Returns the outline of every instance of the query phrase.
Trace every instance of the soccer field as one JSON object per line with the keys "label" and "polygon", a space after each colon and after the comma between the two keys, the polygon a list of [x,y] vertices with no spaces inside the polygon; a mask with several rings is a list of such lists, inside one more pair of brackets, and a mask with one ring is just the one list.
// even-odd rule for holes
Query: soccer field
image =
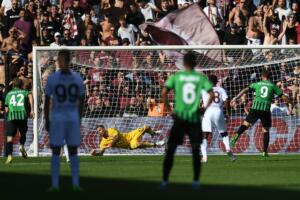
{"label": "soccer field", "polygon": [[[15,158],[11,166],[0,165],[0,190],[1,197],[9,195],[15,199],[19,198],[32,199],[52,199],[56,197],[62,198],[64,196],[68,199],[162,199],[189,199],[193,197],[197,197],[196,199],[214,198],[231,199],[248,199],[252,198],[279,199],[299,199],[300,193],[300,155],[273,155],[266,160],[260,156],[238,156],[238,161],[234,163],[230,162],[227,156],[210,156],[207,164],[203,165],[201,180],[202,188],[198,191],[194,191],[189,187],[192,179],[192,162],[190,156],[177,156],[171,176],[169,189],[161,192],[158,188],[162,172],[162,156],[118,156],[96,157],[81,157],[81,184],[84,190],[82,193],[71,193],[70,185],[71,183],[69,165],[62,161],[61,172],[63,176],[61,180],[62,192],[55,194],[47,194],[46,191],[50,183],[50,158],[30,158],[26,160],[19,158]],[[4,158],[0,158],[0,162],[4,163]]]}

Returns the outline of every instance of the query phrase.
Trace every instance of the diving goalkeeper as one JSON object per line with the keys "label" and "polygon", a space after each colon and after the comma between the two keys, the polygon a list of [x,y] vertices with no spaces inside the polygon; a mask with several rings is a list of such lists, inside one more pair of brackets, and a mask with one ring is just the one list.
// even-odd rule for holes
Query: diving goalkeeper
{"label": "diving goalkeeper", "polygon": [[98,134],[102,137],[101,141],[99,145],[100,150],[98,153],[96,149],[91,150],[90,154],[93,156],[98,156],[96,155],[102,156],[104,153],[106,149],[114,147],[122,148],[131,149],[131,150],[139,148],[148,148],[152,147],[163,146],[165,142],[163,141],[164,140],[153,143],[145,142],[140,141],[145,133],[148,133],[153,137],[159,133],[159,131],[156,132],[152,130],[150,126],[144,126],[131,131],[127,133],[123,133],[118,130],[115,128],[108,128],[107,131],[103,125],[99,125],[96,130]]}

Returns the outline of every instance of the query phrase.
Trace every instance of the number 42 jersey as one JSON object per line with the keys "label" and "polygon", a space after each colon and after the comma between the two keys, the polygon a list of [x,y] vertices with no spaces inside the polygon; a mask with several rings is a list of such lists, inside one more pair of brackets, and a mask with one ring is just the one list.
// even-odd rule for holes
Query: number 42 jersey
{"label": "number 42 jersey", "polygon": [[46,90],[46,95],[51,97],[51,118],[56,120],[67,121],[75,120],[79,119],[79,111],[78,107],[79,101],[78,101],[80,97],[84,97],[84,87],[83,80],[80,75],[76,73],[71,70],[67,73],[63,73],[60,69],[49,76],[47,81]]}

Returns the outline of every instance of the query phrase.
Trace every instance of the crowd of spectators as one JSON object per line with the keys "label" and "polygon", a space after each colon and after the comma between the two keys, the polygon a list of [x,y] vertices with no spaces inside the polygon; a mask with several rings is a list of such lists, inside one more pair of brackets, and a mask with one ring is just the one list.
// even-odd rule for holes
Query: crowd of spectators
{"label": "crowd of spectators", "polygon": [[[0,40],[1,46],[0,67],[3,71],[4,55],[9,54],[9,79],[19,76],[24,82],[24,89],[32,90],[32,46],[100,46],[155,45],[148,33],[141,31],[138,26],[146,22],[155,22],[167,15],[171,11],[184,8],[194,3],[198,3],[217,32],[221,44],[227,45],[292,44],[300,44],[300,0],[188,0],[32,0],[0,0]],[[160,89],[170,73],[166,72],[154,72],[150,70],[164,68],[176,70],[175,60],[169,60],[165,52],[141,52],[137,55],[128,51],[118,51],[108,56],[105,52],[76,55],[76,62],[81,63],[75,68],[81,73],[85,80],[87,101],[86,112],[89,116],[101,115],[108,116],[161,116],[165,106],[159,102]],[[291,96],[291,101],[286,103],[288,110],[287,114],[299,114],[299,93],[299,69],[300,63],[283,63],[282,66],[277,66],[281,76],[275,82]],[[255,80],[262,69],[255,69],[252,73],[245,73],[241,70],[230,70],[222,80],[223,86],[233,95],[241,89],[236,86],[243,87]],[[55,58],[46,54],[41,54],[40,63],[46,66],[55,66]],[[239,113],[247,113],[249,106],[249,97],[245,97],[238,105]],[[42,81],[46,81],[47,77],[56,67],[45,68]],[[134,68],[136,71],[124,70],[102,70],[111,67],[116,68]],[[274,102],[273,108],[281,107],[282,102]],[[262,54],[266,60],[270,57],[269,53]],[[226,56],[230,61],[230,51]],[[285,71],[281,68],[290,68]],[[236,55],[234,59],[240,57]]]}

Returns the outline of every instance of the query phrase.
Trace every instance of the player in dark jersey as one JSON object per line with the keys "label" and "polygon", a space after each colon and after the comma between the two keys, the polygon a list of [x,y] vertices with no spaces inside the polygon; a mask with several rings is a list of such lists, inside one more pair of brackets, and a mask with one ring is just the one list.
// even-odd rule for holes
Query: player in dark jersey
{"label": "player in dark jersey", "polygon": [[168,141],[166,153],[163,165],[163,180],[161,184],[162,189],[166,188],[168,184],[169,175],[173,164],[173,160],[176,149],[178,145],[182,144],[185,132],[189,136],[192,148],[193,159],[194,177],[192,186],[195,188],[199,188],[199,180],[201,164],[200,161],[200,145],[202,140],[201,131],[200,115],[201,91],[204,90],[211,94],[207,105],[209,106],[213,99],[212,85],[208,80],[206,76],[195,71],[194,68],[196,65],[196,59],[195,55],[191,53],[187,53],[184,57],[184,64],[185,70],[176,73],[168,78],[165,87],[162,92],[162,99],[167,109],[170,110],[170,106],[168,100],[167,95],[170,90],[174,90],[175,94],[174,123],[171,129],[170,136]]}
{"label": "player in dark jersey", "polygon": [[12,162],[13,142],[13,138],[16,134],[18,129],[20,133],[20,144],[19,149],[22,155],[22,157],[27,158],[27,154],[24,145],[26,141],[26,133],[28,129],[27,124],[27,117],[26,104],[30,103],[30,115],[33,119],[34,114],[33,113],[33,100],[32,95],[29,91],[21,89],[22,87],[22,80],[15,78],[12,83],[13,83],[13,89],[7,93],[5,100],[5,106],[7,117],[7,142],[6,146],[7,158],[5,164],[9,164]]}
{"label": "player in dark jersey", "polygon": [[235,104],[237,99],[239,99],[242,95],[251,90],[255,92],[255,96],[249,113],[243,123],[233,137],[230,143],[231,147],[233,147],[237,141],[240,135],[243,133],[259,119],[262,123],[264,135],[264,145],[263,156],[268,157],[269,135],[269,130],[271,126],[271,114],[270,109],[271,103],[275,95],[281,97],[283,93],[277,86],[270,81],[270,77],[271,75],[269,71],[263,71],[261,77],[261,81],[253,83],[248,87],[244,89],[235,97],[231,100],[231,105]]}

